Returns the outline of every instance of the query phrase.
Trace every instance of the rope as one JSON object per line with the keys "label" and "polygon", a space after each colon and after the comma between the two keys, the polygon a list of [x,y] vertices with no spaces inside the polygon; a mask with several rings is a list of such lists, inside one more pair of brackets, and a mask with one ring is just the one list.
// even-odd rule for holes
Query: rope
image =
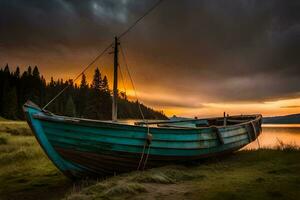
{"label": "rope", "polygon": [[140,21],[150,13],[164,1],[162,0],[157,1],[148,11],[147,11],[139,18],[130,26],[122,33],[118,36],[118,39],[120,39],[125,36],[129,31],[130,33],[130,30],[134,28]]}
{"label": "rope", "polygon": [[125,96],[127,92],[127,90],[125,85],[125,81],[122,70],[121,69],[120,65],[119,64],[120,74],[121,78],[124,90],[125,90]]}
{"label": "rope", "polygon": [[[122,56],[126,69],[127,72],[133,89],[134,91],[135,98],[137,99],[138,105],[139,110],[143,120],[145,123],[147,127],[147,133],[146,140],[144,144],[142,154],[140,159],[139,162],[137,169],[138,171],[142,168],[141,167],[142,164],[143,163],[143,166],[142,170],[144,170],[146,166],[148,159],[151,146],[152,136],[152,135],[150,132],[150,128],[148,124],[146,121],[140,105],[139,100],[134,83],[128,66],[126,58],[125,53],[121,45],[120,44],[120,48]],[[148,146],[148,151],[147,149],[146,157],[144,161],[144,164],[143,161],[145,154],[146,146]]]}
{"label": "rope", "polygon": [[259,136],[257,136],[257,141],[259,150],[261,148],[259,140]]}
{"label": "rope", "polygon": [[[125,53],[121,44],[120,43],[120,48],[123,60],[124,60],[124,65],[125,63],[126,70],[128,74],[132,87],[134,91],[135,98],[137,99],[139,111],[141,115],[144,122],[146,122],[143,112],[142,111],[139,101],[139,100],[136,90],[131,74],[128,66],[126,58]],[[146,124],[148,128],[148,124],[146,123]]]}
{"label": "rope", "polygon": [[[150,132],[150,128],[148,124],[146,121],[140,105],[139,100],[134,83],[128,66],[124,50],[123,49],[121,44],[120,43],[120,48],[122,56],[126,69],[127,72],[133,89],[134,90],[135,98],[137,99],[138,105],[139,110],[143,120],[145,122],[147,129],[147,131],[146,140],[144,144],[142,154],[137,168],[138,172],[141,168],[142,163],[143,163],[143,167],[142,169],[143,171],[146,167],[147,162],[149,157],[150,149],[151,147],[152,135]],[[146,145],[148,148],[146,154],[146,156],[144,162],[143,161],[145,155]]]}
{"label": "rope", "polygon": [[143,147],[143,151],[141,156],[139,162],[137,169],[138,172],[140,170],[140,166],[141,166],[144,155],[146,146],[147,143],[145,142]]}
{"label": "rope", "polygon": [[138,172],[141,168],[141,166],[145,153],[146,146],[148,146],[148,149],[146,154],[146,158],[143,164],[143,166],[142,170],[144,170],[146,166],[148,160],[151,144],[152,138],[152,134],[150,132],[149,126],[147,126],[147,137],[143,147],[143,151],[140,159],[139,162],[137,169]]}
{"label": "rope", "polygon": [[[149,125],[148,127],[147,142],[148,146],[148,150],[146,156],[146,158],[144,162],[143,171],[146,167],[149,156],[151,145],[152,137],[151,133],[149,133]],[[151,139],[149,138],[150,136],[151,138]]]}

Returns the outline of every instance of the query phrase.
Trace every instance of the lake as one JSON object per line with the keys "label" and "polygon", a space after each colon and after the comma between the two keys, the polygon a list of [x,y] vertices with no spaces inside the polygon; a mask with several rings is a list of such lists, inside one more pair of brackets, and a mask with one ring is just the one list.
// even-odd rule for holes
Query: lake
{"label": "lake", "polygon": [[[258,139],[261,147],[265,147],[272,148],[278,145],[278,141],[282,141],[285,144],[294,144],[300,146],[300,124],[263,124],[262,127],[263,130],[261,135],[260,135]],[[245,147],[246,148],[257,149],[258,147],[258,143],[259,142],[255,141]]]}

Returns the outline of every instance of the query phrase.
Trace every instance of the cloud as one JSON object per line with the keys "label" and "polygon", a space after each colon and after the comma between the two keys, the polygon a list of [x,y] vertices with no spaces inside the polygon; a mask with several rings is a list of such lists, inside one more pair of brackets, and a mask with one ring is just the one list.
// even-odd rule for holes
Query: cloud
{"label": "cloud", "polygon": [[[185,97],[177,95],[164,93],[158,93],[154,91],[149,92],[145,93],[138,92],[138,96],[143,98],[140,98],[140,101],[147,105],[154,106],[166,107],[171,108],[200,108],[205,107],[198,100],[191,97]],[[128,95],[130,99],[136,100],[136,98],[133,91],[130,90]]]}
{"label": "cloud", "polygon": [[165,108],[167,107],[176,108],[202,108],[203,106],[204,105],[191,101],[187,100],[175,100],[168,98],[168,99],[154,98],[148,99],[150,98],[145,98],[143,95],[142,99],[143,103],[147,104],[145,105],[156,106],[158,105]]}
{"label": "cloud", "polygon": [[[187,97],[194,99],[200,104],[207,102],[257,102],[294,97],[299,97],[300,89],[299,79],[300,69],[300,58],[298,54],[300,50],[300,6],[299,1],[288,1],[272,0],[268,1],[252,0],[231,1],[191,0],[184,1],[178,0],[171,1],[165,1],[121,41],[128,57],[128,61],[134,74],[134,79],[142,92],[154,91],[158,94],[167,93],[182,99],[180,103],[172,101],[151,100],[152,104],[186,106],[193,105],[194,100],[187,102],[183,100]],[[108,0],[73,0],[40,1],[36,0],[2,0],[0,4],[0,63],[21,62],[19,65],[25,64],[33,60],[47,73],[53,72],[56,65],[76,66],[77,71],[117,34],[121,32],[156,1]],[[111,65],[111,61],[105,61],[104,65]],[[71,71],[71,67],[64,69]]]}
{"label": "cloud", "polygon": [[290,106],[282,106],[279,108],[300,108],[300,105],[292,105]]}

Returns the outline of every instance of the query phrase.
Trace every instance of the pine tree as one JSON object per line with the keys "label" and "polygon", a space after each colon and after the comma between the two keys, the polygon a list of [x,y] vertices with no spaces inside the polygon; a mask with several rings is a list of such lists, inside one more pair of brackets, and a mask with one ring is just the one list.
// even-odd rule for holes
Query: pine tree
{"label": "pine tree", "polygon": [[42,88],[42,83],[40,78],[40,74],[37,66],[35,66],[32,73],[32,77],[30,79],[30,84],[32,84],[32,97],[31,97],[33,101],[37,103],[39,105],[41,105],[41,95],[42,91],[40,90],[42,90],[41,86]]}
{"label": "pine tree", "polygon": [[0,109],[1,113],[5,118],[6,113],[5,113],[7,108],[5,100],[6,102],[7,98],[7,93],[9,92],[9,88],[11,76],[10,71],[8,64],[6,64],[2,73],[2,78],[0,80],[1,84],[0,89]]}
{"label": "pine tree", "polygon": [[93,81],[91,87],[93,90],[97,90],[99,93],[102,87],[102,80],[100,71],[97,67],[96,69],[93,77]]}
{"label": "pine tree", "polygon": [[53,77],[51,77],[50,84],[50,86],[54,86],[54,81]]}
{"label": "pine tree", "polygon": [[66,104],[65,109],[65,115],[71,117],[75,117],[76,115],[76,111],[74,102],[72,96],[69,96],[69,97]]}
{"label": "pine tree", "polygon": [[8,119],[17,119],[18,106],[17,103],[17,97],[16,88],[14,87],[10,89],[9,89],[3,98],[4,105],[2,111],[3,117],[7,118]]}
{"label": "pine tree", "polygon": [[35,66],[33,72],[32,73],[33,77],[38,78],[40,78],[40,74],[37,66]]}
{"label": "pine tree", "polygon": [[27,70],[28,75],[31,76],[32,74],[32,69],[30,65]]}
{"label": "pine tree", "polygon": [[102,104],[103,115],[104,119],[108,119],[107,120],[112,118],[112,99],[110,93],[107,77],[105,75],[102,82],[101,92]]}
{"label": "pine tree", "polygon": [[89,91],[89,87],[87,83],[85,74],[83,74],[82,77],[79,89],[79,91],[77,103],[77,110],[80,117],[83,116],[86,112],[88,100]]}
{"label": "pine tree", "polygon": [[18,66],[17,66],[16,70],[14,74],[14,75],[18,80],[20,77],[20,70]]}
{"label": "pine tree", "polygon": [[2,108],[3,104],[2,101],[3,99],[2,100],[3,95],[3,91],[4,87],[3,89],[4,79],[4,73],[1,67],[0,72],[0,117],[2,113]]}
{"label": "pine tree", "polygon": [[81,89],[85,89],[88,88],[88,84],[87,83],[85,74],[83,72],[81,81],[80,86]]}
{"label": "pine tree", "polygon": [[21,98],[20,98],[22,94],[21,95],[21,90],[20,73],[20,69],[17,65],[15,72],[13,74],[13,80],[11,85],[12,85],[16,87],[17,99],[17,117],[18,119],[22,119],[24,118],[24,114],[22,108],[23,103]]}
{"label": "pine tree", "polygon": [[9,65],[7,63],[4,69],[4,73],[7,75],[10,74]]}
{"label": "pine tree", "polygon": [[103,91],[110,94],[109,85],[108,84],[108,80],[106,76],[104,76],[102,83],[102,87],[101,87]]}
{"label": "pine tree", "polygon": [[91,86],[91,90],[89,94],[88,101],[88,103],[86,111],[86,115],[88,118],[95,119],[103,119],[104,117],[102,106],[101,92],[102,82],[101,74],[99,69],[97,67],[96,69],[93,78],[92,84]]}

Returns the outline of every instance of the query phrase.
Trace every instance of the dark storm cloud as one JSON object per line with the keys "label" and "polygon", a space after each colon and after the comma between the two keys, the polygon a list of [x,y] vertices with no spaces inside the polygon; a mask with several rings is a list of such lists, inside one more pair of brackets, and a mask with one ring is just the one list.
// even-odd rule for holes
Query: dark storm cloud
{"label": "dark storm cloud", "polygon": [[[178,0],[165,0],[158,8],[121,41],[134,64],[134,71],[142,76],[137,77],[137,82],[143,86],[144,90],[160,90],[180,96],[192,95],[202,101],[261,101],[300,96],[300,22],[300,2],[296,0],[285,1],[279,0],[262,1],[258,0],[234,0],[226,1],[190,0],[186,1]],[[156,1],[110,0],[73,0],[36,1],[32,0],[1,0],[0,5],[0,50],[17,52],[28,48],[32,51],[54,51],[65,48],[64,55],[75,49],[85,51],[89,49],[97,49],[108,42],[115,35],[121,32]],[[0,58],[1,62],[6,62],[5,54]]]}
{"label": "dark storm cloud", "polygon": [[[299,96],[300,86],[300,62],[298,53],[300,49],[300,34],[299,30],[300,24],[299,1],[189,1],[190,5],[180,1],[167,12],[162,12],[156,21],[158,29],[147,28],[147,34],[143,39],[148,43],[150,51],[143,50],[147,53],[139,53],[152,56],[147,60],[152,60],[151,66],[160,65],[158,77],[164,74],[170,76],[162,80],[167,85],[174,88],[173,92],[180,91],[189,94],[198,94],[212,97],[208,101],[261,101]],[[155,44],[151,41],[160,41]],[[159,59],[160,62],[152,62]]]}
{"label": "dark storm cloud", "polygon": [[109,32],[114,28],[107,28],[108,25],[114,23],[117,25],[126,19],[127,3],[111,3],[116,1],[91,1],[93,0],[79,1],[55,0],[51,1],[29,0],[9,0],[0,2],[1,20],[0,19],[1,37],[1,42],[9,47],[16,48],[23,45],[29,46],[62,45],[71,46],[75,45],[79,46],[84,45],[92,45],[103,40],[108,35],[111,37]]}

